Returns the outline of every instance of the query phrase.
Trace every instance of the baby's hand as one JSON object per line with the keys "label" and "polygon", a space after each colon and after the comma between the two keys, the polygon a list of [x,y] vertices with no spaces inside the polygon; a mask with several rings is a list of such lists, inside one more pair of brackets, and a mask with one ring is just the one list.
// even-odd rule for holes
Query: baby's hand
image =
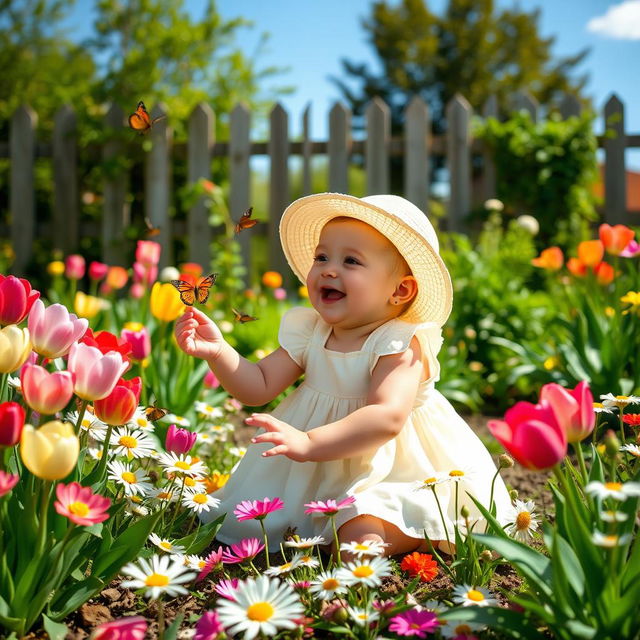
{"label": "baby's hand", "polygon": [[265,457],[269,457],[282,454],[297,462],[305,462],[310,460],[311,441],[307,433],[301,431],[286,423],[279,420],[269,414],[255,413],[244,420],[250,426],[265,428],[266,432],[252,437],[251,443],[260,443],[269,442],[276,445],[261,454]]}
{"label": "baby's hand", "polygon": [[211,362],[217,358],[224,343],[224,339],[221,332],[217,326],[207,315],[196,309],[190,307],[176,322],[174,333],[179,346],[186,354],[204,359]]}

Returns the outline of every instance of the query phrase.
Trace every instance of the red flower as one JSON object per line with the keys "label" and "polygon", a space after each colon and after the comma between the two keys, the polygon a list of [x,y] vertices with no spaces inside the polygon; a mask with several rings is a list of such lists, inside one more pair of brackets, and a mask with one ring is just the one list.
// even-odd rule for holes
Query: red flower
{"label": "red flower", "polygon": [[421,582],[430,582],[438,575],[437,562],[433,560],[431,554],[423,554],[418,552],[414,552],[405,556],[401,563],[401,569],[408,572],[411,577],[419,576]]}
{"label": "red flower", "polygon": [[28,280],[11,275],[7,276],[0,274],[0,326],[12,324],[19,324],[28,314],[33,304],[40,296],[40,292],[32,289],[31,285]]}
{"label": "red flower", "polygon": [[116,384],[111,393],[107,397],[94,401],[94,411],[96,416],[106,424],[114,426],[126,424],[133,416],[138,405],[141,391],[141,377],[135,377],[130,380],[125,380],[121,378]]}
{"label": "red flower", "polygon": [[624,414],[622,420],[627,424],[634,427],[640,427],[640,414]]}
{"label": "red flower", "polygon": [[104,354],[114,350],[122,355],[123,361],[129,362],[129,355],[132,350],[131,344],[127,341],[119,338],[110,332],[104,331],[98,331],[95,335],[89,327],[85,335],[78,341],[97,348]]}

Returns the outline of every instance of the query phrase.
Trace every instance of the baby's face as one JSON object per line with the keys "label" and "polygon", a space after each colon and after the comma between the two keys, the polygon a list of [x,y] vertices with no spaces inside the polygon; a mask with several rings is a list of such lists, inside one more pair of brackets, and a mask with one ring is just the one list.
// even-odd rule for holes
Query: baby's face
{"label": "baby's face", "polygon": [[352,219],[342,219],[328,222],[323,229],[315,252],[313,265],[307,277],[307,285],[310,302],[328,324],[350,328],[388,320],[398,314],[398,307],[392,304],[392,298],[397,285],[405,274],[402,267],[403,261],[395,247],[381,234],[368,224]]}

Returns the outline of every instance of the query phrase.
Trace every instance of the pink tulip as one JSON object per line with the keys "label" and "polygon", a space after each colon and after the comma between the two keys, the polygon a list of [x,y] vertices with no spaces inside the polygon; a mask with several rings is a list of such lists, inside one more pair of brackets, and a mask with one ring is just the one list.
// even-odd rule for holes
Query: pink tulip
{"label": "pink tulip", "polygon": [[139,240],[137,244],[135,256],[136,261],[148,266],[157,266],[159,262],[161,250],[161,245],[152,241]]}
{"label": "pink tulip", "polygon": [[39,298],[40,292],[32,289],[30,284],[26,279],[18,278],[12,275],[6,276],[0,274],[0,326],[12,324],[18,324],[26,317],[35,301]]}
{"label": "pink tulip", "polygon": [[517,461],[528,469],[537,470],[546,469],[555,466],[567,453],[567,441],[565,432],[558,423],[553,410],[546,400],[536,405],[526,402],[519,402],[506,412],[504,421],[492,420],[488,421],[488,427],[492,434]]}
{"label": "pink tulip", "polygon": [[78,482],[73,482],[67,485],[61,483],[56,486],[56,495],[58,499],[54,504],[56,511],[78,525],[87,526],[102,522],[110,517],[107,511],[111,505],[111,500],[98,494],[93,494],[91,487],[82,487]]}
{"label": "pink tulip", "polygon": [[189,452],[194,445],[197,439],[197,433],[178,427],[174,424],[173,424],[168,427],[165,442],[165,450],[180,454],[185,454]]}
{"label": "pink tulip", "polygon": [[89,278],[95,281],[99,281],[105,278],[109,270],[109,266],[107,264],[95,261],[92,261],[89,266]]}
{"label": "pink tulip", "polygon": [[74,392],[81,398],[92,402],[106,397],[112,392],[121,375],[127,370],[128,364],[119,352],[113,351],[104,354],[97,348],[81,343],[74,343],[69,352],[67,369],[75,375]]}
{"label": "pink tulip", "polygon": [[593,396],[587,381],[582,381],[571,391],[555,383],[550,383],[543,386],[540,395],[540,399],[549,403],[555,415],[557,421],[564,430],[569,443],[580,442],[592,432],[595,425],[595,413],[593,409]]}
{"label": "pink tulip", "polygon": [[67,405],[73,394],[73,375],[68,371],[58,371],[51,373],[44,368],[34,364],[29,364],[22,367],[20,378],[21,382],[21,388],[26,404],[34,410],[43,415],[52,415],[61,410]]}
{"label": "pink tulip", "polygon": [[0,470],[0,497],[6,494],[13,489],[13,488],[17,483],[20,477],[16,474],[13,474]]}
{"label": "pink tulip", "polygon": [[91,640],[144,640],[147,628],[147,621],[141,616],[128,616],[101,624],[95,629]]}
{"label": "pink tulip", "polygon": [[220,382],[212,371],[208,370],[204,378],[204,387],[211,389],[215,389],[220,386]]}
{"label": "pink tulip", "polygon": [[66,257],[65,262],[65,276],[70,279],[75,280],[79,280],[84,276],[86,267],[85,259],[80,255],[74,254]]}
{"label": "pink tulip", "polygon": [[140,299],[144,296],[145,290],[145,286],[140,283],[133,283],[130,288],[129,292],[131,297],[135,299]]}
{"label": "pink tulip", "polygon": [[134,283],[141,284],[147,287],[152,285],[157,280],[158,272],[157,266],[153,265],[147,265],[139,262],[135,262],[132,266]]}
{"label": "pink tulip", "polygon": [[41,355],[52,359],[66,355],[73,344],[83,336],[88,326],[88,320],[84,318],[79,318],[74,314],[70,313],[63,305],[56,303],[45,308],[44,303],[38,299],[34,303],[29,315],[28,324],[33,350]]}
{"label": "pink tulip", "polygon": [[623,250],[620,254],[621,257],[630,258],[636,257],[636,256],[640,255],[640,243],[632,239]]}
{"label": "pink tulip", "polygon": [[151,349],[150,337],[146,327],[144,327],[138,331],[135,331],[127,329],[122,329],[121,334],[121,338],[130,344],[132,348],[131,354],[131,358],[138,361],[142,361],[149,356]]}

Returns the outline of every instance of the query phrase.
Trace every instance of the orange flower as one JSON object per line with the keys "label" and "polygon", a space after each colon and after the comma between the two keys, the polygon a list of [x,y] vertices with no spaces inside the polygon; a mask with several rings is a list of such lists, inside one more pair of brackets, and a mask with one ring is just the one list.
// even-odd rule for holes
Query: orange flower
{"label": "orange flower", "polygon": [[640,427],[640,414],[625,414],[622,418],[624,423],[629,425],[633,427]]}
{"label": "orange flower", "polygon": [[574,276],[579,277],[586,277],[586,272],[587,266],[582,261],[577,258],[571,257],[567,262],[567,268]]}
{"label": "orange flower", "polygon": [[401,563],[401,569],[408,572],[411,577],[419,576],[421,582],[429,582],[435,578],[438,573],[437,564],[432,558],[431,554],[423,554],[418,552],[414,552],[405,556]]}
{"label": "orange flower", "polygon": [[195,276],[196,279],[202,276],[203,271],[203,267],[196,263],[191,262],[187,262],[180,265],[180,272],[184,274],[189,274]]}
{"label": "orange flower", "polygon": [[608,224],[602,224],[599,228],[599,237],[607,252],[613,255],[619,255],[634,237],[635,235],[634,231],[622,224],[618,224],[612,227]]}
{"label": "orange flower", "polygon": [[268,271],[263,274],[262,283],[266,286],[272,288],[278,288],[282,286],[282,276],[278,272],[272,271]]}
{"label": "orange flower", "polygon": [[539,257],[532,259],[531,262],[534,266],[554,271],[558,270],[563,266],[564,258],[562,251],[559,247],[554,246],[543,250]]}
{"label": "orange flower", "polygon": [[604,244],[599,240],[593,240],[589,241],[584,241],[579,244],[577,249],[578,251],[578,257],[587,267],[593,267],[603,260],[604,252]]}
{"label": "orange flower", "polygon": [[120,289],[125,286],[128,280],[128,274],[126,269],[120,266],[110,266],[107,273],[106,282],[108,286],[112,289]]}
{"label": "orange flower", "polygon": [[596,275],[598,283],[604,285],[610,284],[613,280],[615,275],[614,270],[612,266],[605,262],[601,262],[594,267],[594,272]]}

